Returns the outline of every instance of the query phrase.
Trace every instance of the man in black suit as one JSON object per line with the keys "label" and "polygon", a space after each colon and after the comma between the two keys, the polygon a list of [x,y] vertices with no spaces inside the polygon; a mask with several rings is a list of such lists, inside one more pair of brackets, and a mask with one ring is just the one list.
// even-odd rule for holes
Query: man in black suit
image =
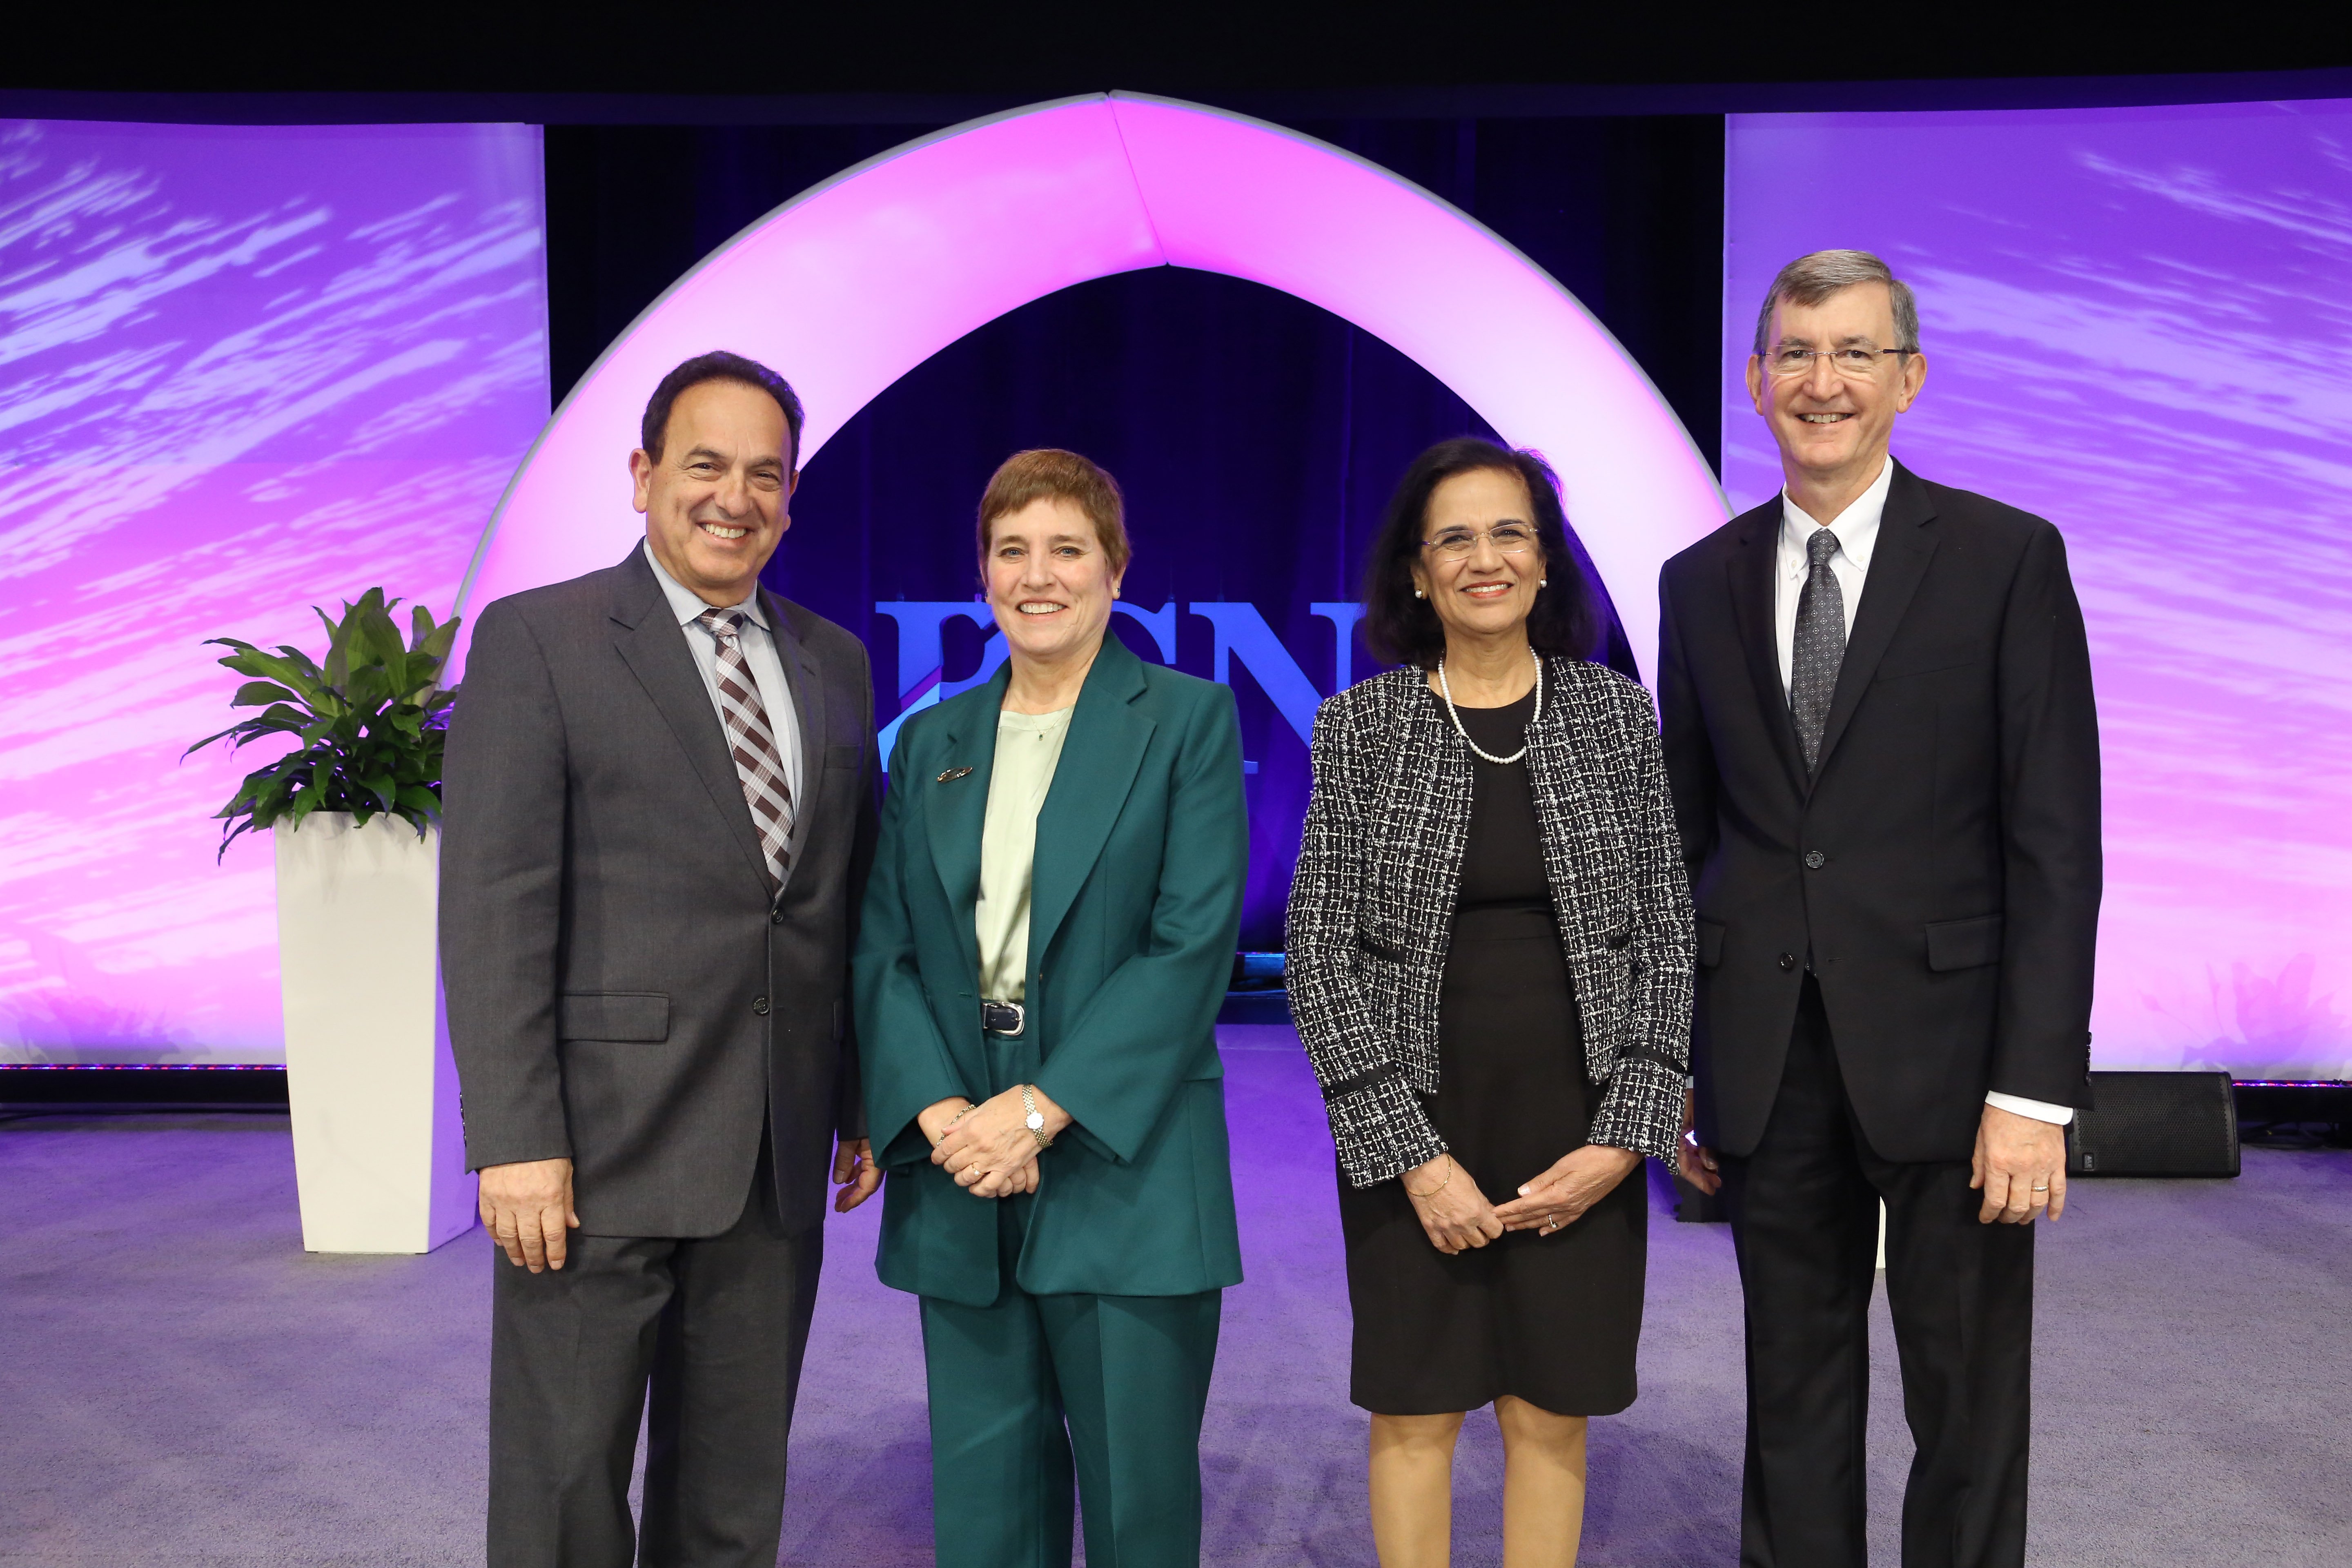
{"label": "man in black suit", "polygon": [[[479,1170],[481,1215],[505,1258],[494,1264],[488,1556],[494,1565],[772,1564],[780,1542],[787,1432],[817,1283],[827,1165],[846,1210],[877,1185],[863,1130],[845,998],[853,911],[873,852],[877,774],[867,657],[848,632],[759,588],[758,574],[789,524],[802,408],[782,378],[747,359],[717,353],[681,364],[654,392],[630,465],[646,538],[614,567],[490,604],[477,624],[446,752],[440,922],[448,1025],[461,1079],[469,1165]],[[649,1422],[640,1550],[626,1498],[641,1414]]]}
{"label": "man in black suit", "polygon": [[1746,1300],[1748,1391],[1742,1562],[1753,1568],[1856,1568],[1864,1562],[1864,1432],[1878,1205],[1885,1203],[1888,1288],[1916,1453],[1902,1521],[1906,1568],[2002,1568],[2021,1563],[2025,1541],[2033,1218],[2063,1210],[2064,1124],[2085,1100],[2094,949],[2101,879],[2098,743],[2084,630],[2058,531],[2041,518],[1917,478],[1888,456],[1893,424],[1918,395],[1927,373],[1911,292],[1868,253],[1829,250],[1783,268],[1760,312],[1747,384],[1781,452],[1786,489],[1668,562],[1662,574],[1660,689],[1666,756],[1699,920],[1693,1118],[1681,1160],[1685,1177],[1726,1198]]}

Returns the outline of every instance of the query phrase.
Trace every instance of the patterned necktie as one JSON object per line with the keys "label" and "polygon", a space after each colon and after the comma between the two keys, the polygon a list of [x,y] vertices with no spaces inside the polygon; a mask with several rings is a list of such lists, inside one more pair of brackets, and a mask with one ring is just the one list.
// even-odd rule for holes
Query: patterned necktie
{"label": "patterned necktie", "polygon": [[1829,563],[1839,549],[1838,537],[1827,527],[1817,527],[1806,542],[1810,570],[1801,595],[1794,629],[1790,704],[1809,775],[1815,767],[1846,644],[1846,626],[1842,587]]}
{"label": "patterned necktie", "polygon": [[726,740],[760,838],[772,889],[780,888],[790,863],[789,845],[795,811],[791,788],[759,691],[740,643],[740,612],[706,609],[699,617],[709,628],[717,643],[717,678]]}

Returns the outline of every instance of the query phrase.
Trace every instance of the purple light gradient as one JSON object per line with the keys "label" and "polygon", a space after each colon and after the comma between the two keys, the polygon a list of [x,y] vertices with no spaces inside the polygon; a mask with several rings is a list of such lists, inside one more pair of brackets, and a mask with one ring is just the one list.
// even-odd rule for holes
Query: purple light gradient
{"label": "purple light gradient", "polygon": [[1727,127],[1724,484],[1736,508],[1755,504],[1778,489],[1777,457],[1740,384],[1757,309],[1777,267],[1816,247],[1876,250],[1918,289],[1930,373],[1921,402],[1898,425],[1895,454],[1927,478],[1992,495],[2050,518],[2065,532],[2093,641],[2104,736],[2108,878],[2094,1029],[2097,1066],[2225,1068],[2242,1077],[2342,1078],[2352,1072],[2352,533],[2346,525],[2352,454],[2352,103],[2323,102],[2056,112],[1733,116]]}
{"label": "purple light gradient", "polygon": [[619,475],[648,390],[678,360],[723,344],[780,367],[809,405],[803,461],[872,396],[940,348],[1016,306],[1090,278],[1160,264],[1191,267],[1256,280],[1308,300],[1381,337],[1439,377],[1510,441],[1544,449],[1562,476],[1571,512],[1641,658],[1655,645],[1655,571],[1664,558],[1723,520],[1722,497],[1678,421],[1615,341],[1557,284],[1499,238],[1420,188],[1318,141],[1195,105],[1113,94],[1013,111],[910,143],[778,209],[689,273],[629,330],[565,402],[502,502],[466,592],[469,605],[611,563],[642,531]]}
{"label": "purple light gradient", "polygon": [[640,532],[621,473],[647,388],[677,360],[722,343],[786,367],[812,407],[804,457],[897,375],[991,318],[1072,283],[1144,265],[1191,265],[1267,282],[1345,316],[1418,359],[1508,437],[1549,454],[1638,648],[1652,642],[1656,563],[1722,518],[1721,496],[1678,423],[1604,330],[1526,258],[1430,195],[1323,143],[1189,104],[1098,97],[1001,116],[908,145],[796,200],[698,267],[618,342],[541,434],[485,533],[478,521],[535,425],[545,374],[536,134],[518,128],[258,131],[11,122],[0,135],[0,1055],[55,1060],[268,1059],[280,1055],[268,861],[243,846],[215,872],[207,816],[253,759],[175,761],[185,742],[221,726],[230,681],[197,645],[211,634],[315,642],[307,611],[376,583],[446,610],[468,540],[480,538],[465,595],[474,603],[608,563]]}
{"label": "purple light gradient", "polygon": [[225,726],[236,680],[200,642],[225,634],[318,648],[323,634],[310,612],[376,584],[446,614],[484,520],[544,416],[546,378],[539,133],[526,126],[258,129],[0,121],[0,1060],[282,1060],[272,866],[266,840],[244,839],[215,869],[216,810],[259,756],[177,758],[187,742]]}

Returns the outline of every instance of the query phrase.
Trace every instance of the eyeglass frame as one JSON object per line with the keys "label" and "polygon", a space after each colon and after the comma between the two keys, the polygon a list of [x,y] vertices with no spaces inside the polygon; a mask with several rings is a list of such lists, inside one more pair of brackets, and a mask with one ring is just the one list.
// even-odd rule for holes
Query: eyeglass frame
{"label": "eyeglass frame", "polygon": [[[1828,350],[1784,348],[1759,356],[1766,374],[1778,379],[1795,379],[1810,374],[1816,360],[1830,358],[1832,370],[1846,379],[1864,379],[1875,374],[1880,360],[1888,355],[1907,356],[1919,351],[1903,348],[1884,349],[1849,344]],[[1865,354],[1871,356],[1866,370],[1857,366],[1851,374],[1848,366],[1838,363],[1834,357],[1841,354]],[[1801,369],[1784,368],[1779,362],[1784,357],[1802,356],[1804,363]]]}
{"label": "eyeglass frame", "polygon": [[[1493,545],[1498,554],[1517,555],[1541,551],[1540,532],[1535,522],[1512,520],[1480,531],[1448,531],[1453,536],[1422,541],[1417,547],[1422,551],[1429,552],[1443,559],[1467,560],[1474,552],[1481,541]],[[1494,526],[1526,529],[1526,544],[1519,548],[1508,548],[1494,538]],[[1452,555],[1446,555],[1444,546],[1457,543],[1463,547]]]}

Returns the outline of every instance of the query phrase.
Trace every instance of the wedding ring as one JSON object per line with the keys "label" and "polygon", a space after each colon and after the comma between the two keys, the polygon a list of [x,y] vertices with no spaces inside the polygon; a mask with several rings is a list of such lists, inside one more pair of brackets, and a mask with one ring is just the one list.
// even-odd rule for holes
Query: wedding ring
{"label": "wedding ring", "polygon": [[2045,1192],[2051,1189],[2047,1184],[2033,1185],[2031,1190],[2036,1192]]}

